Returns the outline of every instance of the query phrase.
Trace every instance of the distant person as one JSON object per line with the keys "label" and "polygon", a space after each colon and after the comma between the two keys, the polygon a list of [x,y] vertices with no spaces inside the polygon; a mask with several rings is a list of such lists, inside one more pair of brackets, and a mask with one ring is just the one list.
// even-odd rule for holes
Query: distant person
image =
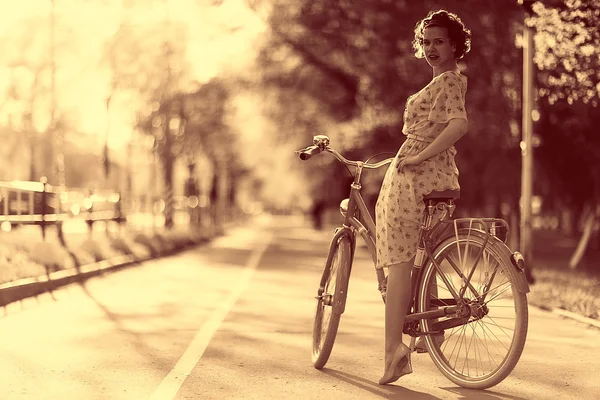
{"label": "distant person", "polygon": [[320,230],[322,229],[323,225],[323,216],[325,209],[325,202],[321,199],[314,202],[311,208],[311,214],[314,228]]}
{"label": "distant person", "polygon": [[407,137],[387,171],[381,188],[376,206],[377,256],[377,268],[389,268],[385,317],[385,357],[384,374],[378,383],[383,385],[393,382],[402,376],[411,373],[410,350],[402,341],[402,333],[411,292],[410,281],[424,207],[423,197],[430,192],[459,189],[458,170],[454,159],[456,151],[453,146],[467,131],[467,116],[465,105],[467,78],[460,73],[456,62],[470,50],[471,34],[456,14],[442,10],[429,13],[427,17],[417,23],[414,32],[413,47],[417,58],[425,58],[433,73],[432,80],[422,89],[408,98],[404,115],[404,124],[402,132]]}

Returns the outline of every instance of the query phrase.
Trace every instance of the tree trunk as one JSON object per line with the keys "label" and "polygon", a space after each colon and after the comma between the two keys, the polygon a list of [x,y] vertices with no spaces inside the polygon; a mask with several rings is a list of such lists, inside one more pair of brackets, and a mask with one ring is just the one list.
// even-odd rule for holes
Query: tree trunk
{"label": "tree trunk", "polygon": [[219,163],[217,179],[218,181],[217,204],[218,221],[217,228],[217,232],[221,235],[224,231],[224,224],[229,222],[228,207],[228,194],[230,182],[229,181],[229,169],[226,162],[220,161]]}
{"label": "tree trunk", "polygon": [[165,209],[164,211],[165,215],[165,226],[168,230],[173,227],[173,217],[174,213],[173,202],[173,170],[174,162],[173,157],[167,157],[164,161],[164,171],[165,193],[164,191]]}
{"label": "tree trunk", "polygon": [[596,224],[600,218],[600,206],[596,206],[596,210],[590,209],[585,220],[583,231],[580,239],[575,251],[572,256],[569,262],[569,269],[576,269],[580,263],[590,242],[590,240],[593,231]]}
{"label": "tree trunk", "polygon": [[165,183],[164,199],[165,203],[164,215],[165,219],[165,228],[170,229],[173,227],[173,216],[174,212],[173,205],[173,183],[174,161],[172,150],[172,139],[169,127],[170,116],[167,114],[164,127],[165,142],[163,150],[164,183]]}

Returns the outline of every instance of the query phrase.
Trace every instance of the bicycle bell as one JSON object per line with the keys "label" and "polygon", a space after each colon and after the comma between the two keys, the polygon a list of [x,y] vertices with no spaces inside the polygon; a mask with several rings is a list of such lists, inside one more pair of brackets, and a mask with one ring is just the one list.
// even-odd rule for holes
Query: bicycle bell
{"label": "bicycle bell", "polygon": [[313,138],[313,144],[318,147],[322,150],[328,146],[329,146],[330,142],[330,140],[328,136],[324,135],[315,135]]}

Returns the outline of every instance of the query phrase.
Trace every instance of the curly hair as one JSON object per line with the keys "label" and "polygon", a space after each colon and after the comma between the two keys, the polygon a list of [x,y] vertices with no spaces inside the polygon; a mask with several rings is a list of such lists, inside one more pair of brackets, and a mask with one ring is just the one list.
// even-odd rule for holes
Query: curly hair
{"label": "curly hair", "polygon": [[428,16],[418,22],[415,27],[414,32],[414,38],[412,45],[415,52],[415,57],[420,58],[424,58],[424,53],[422,47],[424,29],[428,27],[442,27],[447,28],[449,37],[452,44],[456,46],[455,53],[456,59],[461,59],[464,55],[470,51],[471,43],[471,31],[467,29],[461,20],[456,14],[443,10],[429,12]]}

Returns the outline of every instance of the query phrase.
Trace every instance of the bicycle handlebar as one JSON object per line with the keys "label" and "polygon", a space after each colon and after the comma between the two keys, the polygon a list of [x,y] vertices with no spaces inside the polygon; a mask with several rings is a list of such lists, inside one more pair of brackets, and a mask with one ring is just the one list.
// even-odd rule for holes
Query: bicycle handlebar
{"label": "bicycle handlebar", "polygon": [[298,153],[301,160],[306,160],[310,159],[313,155],[318,154],[322,151],[321,150],[320,148],[316,146],[310,146],[306,148],[296,152]]}
{"label": "bicycle handlebar", "polygon": [[310,146],[306,148],[295,152],[299,155],[300,159],[304,161],[310,159],[314,155],[318,154],[324,151],[333,154],[337,160],[348,166],[357,166],[361,163],[363,168],[370,169],[375,169],[390,164],[393,160],[393,158],[389,158],[384,160],[377,163],[369,163],[361,161],[355,161],[349,160],[344,157],[338,152],[334,149],[326,145],[322,150],[319,146]]}

